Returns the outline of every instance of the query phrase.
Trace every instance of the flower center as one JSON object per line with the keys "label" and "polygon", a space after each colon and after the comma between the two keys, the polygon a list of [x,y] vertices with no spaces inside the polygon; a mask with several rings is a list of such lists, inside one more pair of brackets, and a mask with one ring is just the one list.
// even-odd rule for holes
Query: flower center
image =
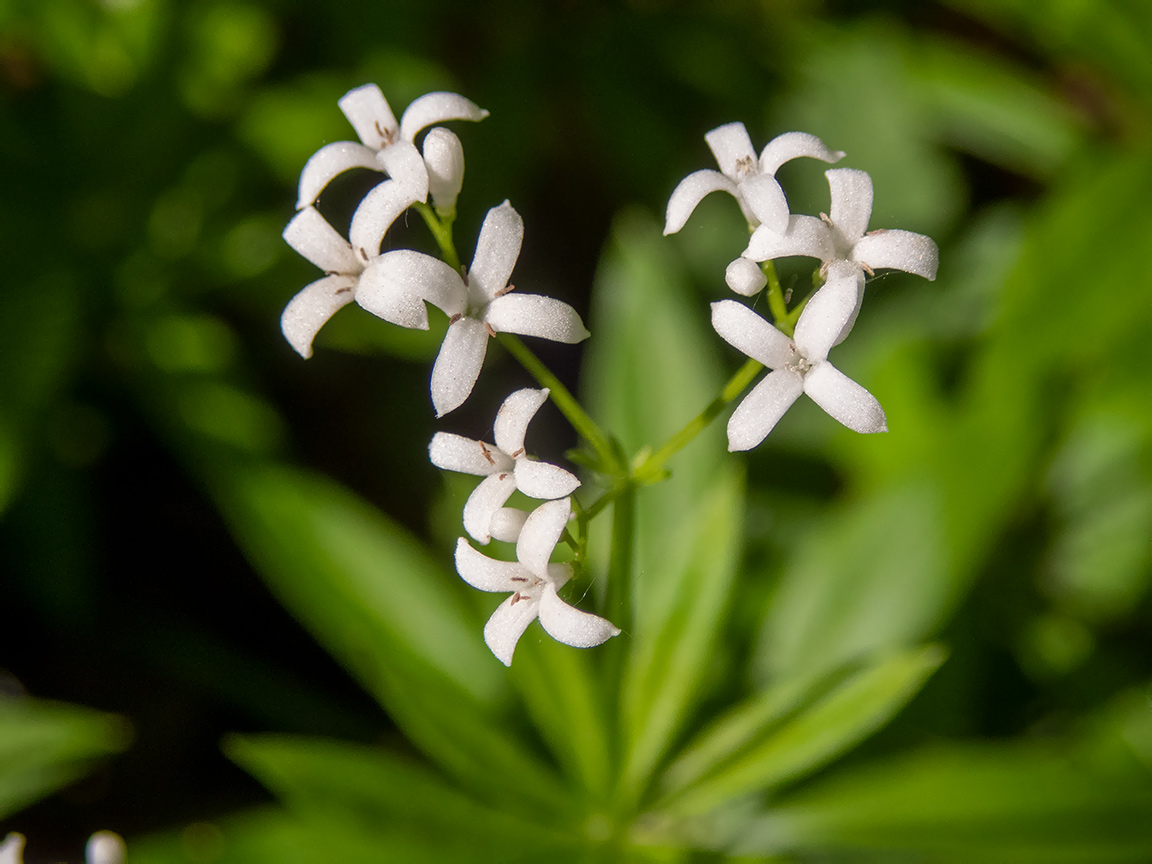
{"label": "flower center", "polygon": [[813,364],[801,353],[794,343],[791,344],[792,359],[785,364],[785,368],[801,375],[805,374],[811,369]]}
{"label": "flower center", "polygon": [[736,179],[739,181],[755,171],[756,163],[752,156],[743,156],[736,161],[735,166]]}

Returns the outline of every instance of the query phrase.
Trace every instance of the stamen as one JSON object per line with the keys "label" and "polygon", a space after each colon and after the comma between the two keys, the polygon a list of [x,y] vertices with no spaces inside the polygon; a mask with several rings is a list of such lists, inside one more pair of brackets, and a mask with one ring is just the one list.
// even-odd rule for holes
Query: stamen
{"label": "stamen", "polygon": [[489,464],[494,466],[495,463],[488,448],[483,441],[478,442],[482,452],[482,454],[485,459]]}
{"label": "stamen", "polygon": [[462,313],[457,313],[449,317],[449,326],[453,325],[464,317]]}
{"label": "stamen", "polygon": [[485,328],[489,336],[495,338],[497,334],[496,332],[488,322],[484,322]]}

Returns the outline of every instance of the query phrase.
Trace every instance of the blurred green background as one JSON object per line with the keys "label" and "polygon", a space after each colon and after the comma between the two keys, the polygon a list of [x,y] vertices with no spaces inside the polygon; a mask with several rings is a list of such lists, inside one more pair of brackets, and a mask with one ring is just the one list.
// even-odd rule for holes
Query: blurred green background
{"label": "blurred green background", "polygon": [[[892,432],[867,440],[847,433],[810,404],[799,404],[762,447],[747,456],[746,535],[735,603],[712,670],[730,695],[788,670],[827,670],[870,651],[937,639],[951,657],[908,709],[855,759],[961,738],[1053,742],[1105,725],[1130,749],[1125,758],[1152,768],[1152,267],[1152,5],[1138,0],[977,0],[973,2],[381,2],[367,3],[0,0],[0,480],[0,689],[118,714],[132,729],[96,714],[60,764],[119,750],[72,786],[78,767],[0,786],[0,825],[30,836],[29,861],[79,857],[84,837],[101,827],[132,837],[184,830],[186,843],[213,846],[212,822],[271,797],[219,750],[226,733],[299,733],[412,748],[361,687],[265,588],[256,534],[219,490],[250,466],[305,465],[359,494],[448,560],[464,489],[427,464],[426,445],[436,428],[485,437],[500,399],[531,380],[497,351],[470,402],[440,425],[433,422],[426,380],[441,334],[399,331],[350,306],[322,330],[314,359],[303,363],[278,334],[279,310],[316,272],[282,242],[301,165],[323,143],[352,136],[335,100],[353,86],[376,81],[397,111],[428,90],[456,90],[492,112],[482,124],[454,124],[469,163],[455,236],[466,261],[485,211],[508,197],[525,218],[526,236],[514,283],[573,303],[597,335],[593,283],[624,292],[632,279],[655,279],[646,302],[662,305],[661,280],[682,283],[704,329],[708,301],[724,297],[723,266],[744,248],[744,227],[730,199],[711,195],[679,236],[657,240],[667,197],[682,176],[713,164],[703,132],[741,119],[758,147],[784,130],[812,131],[875,179],[873,225],[928,233],[940,243],[942,264],[935,284],[893,273],[872,282],[856,331],[832,359],[882,401]],[[546,343],[539,352],[567,382],[601,405],[612,362],[580,367],[580,352]],[[790,163],[779,173],[795,213],[827,208],[819,164]],[[556,460],[575,442],[558,414],[533,423],[535,453]],[[323,199],[338,228],[372,177],[344,176]],[[730,374],[739,358],[705,328],[703,365]],[[384,245],[434,250],[423,225],[411,215]],[[783,277],[796,283],[808,272],[785,264]]]}

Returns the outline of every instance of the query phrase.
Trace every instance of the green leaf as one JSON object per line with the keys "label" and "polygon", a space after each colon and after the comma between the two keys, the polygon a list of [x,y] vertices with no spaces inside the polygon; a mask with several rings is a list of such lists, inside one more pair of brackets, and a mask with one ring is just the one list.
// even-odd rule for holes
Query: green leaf
{"label": "green leaf", "polygon": [[378,511],[329,480],[284,468],[238,469],[220,484],[220,499],[238,540],[279,598],[366,687],[417,745],[475,789],[493,789],[513,798],[535,797],[553,805],[563,796],[553,774],[515,737],[502,730],[498,714],[507,691],[501,668],[482,643],[480,622],[463,606],[456,577],[434,561],[414,539]]}
{"label": "green leaf", "polygon": [[0,818],[9,815],[58,788],[68,784],[87,773],[93,759],[121,751],[127,747],[131,736],[127,724],[118,717],[75,706],[20,698],[0,699]]}
{"label": "green leaf", "polygon": [[791,713],[808,689],[802,684],[788,683],[742,705],[704,731],[668,771],[666,805],[679,812],[703,812],[743,796],[764,791],[809,774],[855,746],[891,719],[919,690],[944,659],[944,652],[936,645],[889,657],[853,674],[798,712]]}

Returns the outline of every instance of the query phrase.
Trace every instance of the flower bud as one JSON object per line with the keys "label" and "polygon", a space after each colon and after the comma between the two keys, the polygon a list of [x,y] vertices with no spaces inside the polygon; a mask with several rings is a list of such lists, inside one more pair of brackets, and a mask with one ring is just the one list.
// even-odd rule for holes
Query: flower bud
{"label": "flower bud", "polygon": [[461,142],[455,134],[447,129],[437,127],[430,130],[426,135],[423,146],[423,156],[428,171],[429,189],[435,209],[440,216],[454,213],[457,196],[461,190],[464,171],[464,160]]}
{"label": "flower bud", "polygon": [[749,259],[741,257],[731,262],[726,269],[725,280],[729,287],[735,292],[744,296],[752,296],[759,292],[766,284],[767,280],[765,275],[759,266]]}

